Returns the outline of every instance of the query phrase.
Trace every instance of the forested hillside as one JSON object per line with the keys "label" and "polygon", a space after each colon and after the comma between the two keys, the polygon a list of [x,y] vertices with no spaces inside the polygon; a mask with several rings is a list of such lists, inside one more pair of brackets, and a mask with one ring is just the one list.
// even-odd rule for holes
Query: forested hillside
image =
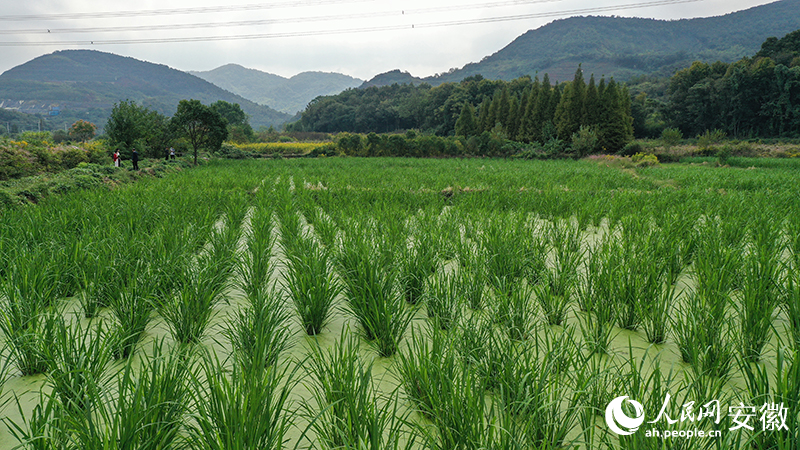
{"label": "forested hillside", "polygon": [[675,74],[670,80],[668,101],[665,108],[665,116],[674,125],[680,128],[685,135],[692,136],[705,130],[719,129],[732,136],[751,137],[800,136],[800,29],[780,39],[768,39],[756,55],[730,64],[720,63],[709,64],[697,62]]}
{"label": "forested hillside", "polygon": [[0,77],[0,100],[6,108],[12,107],[22,112],[44,114],[49,129],[70,125],[78,118],[85,119],[101,125],[105,122],[114,103],[125,100],[133,100],[163,114],[172,115],[175,111],[175,107],[181,99],[197,99],[207,104],[220,100],[238,104],[249,115],[252,126],[279,126],[291,116],[250,101],[222,89],[202,79],[165,66],[107,53],[90,50],[67,50],[41,56],[5,72]]}
{"label": "forested hillside", "polygon": [[776,2],[717,17],[675,20],[671,21],[636,18],[610,17],[574,17],[555,21],[545,26],[526,32],[501,50],[477,63],[469,64],[462,68],[427,80],[433,84],[459,81],[466,77],[479,74],[487,78],[509,80],[522,76],[548,73],[552,80],[566,81],[571,79],[576,66],[581,63],[585,73],[609,77],[624,81],[636,76],[655,73],[669,77],[675,70],[689,65],[694,61],[713,62],[717,61],[732,62],[755,53],[768,36],[781,37],[800,27],[800,0],[782,0]]}
{"label": "forested hillside", "polygon": [[434,88],[426,84],[415,86],[409,84],[348,90],[336,96],[317,98],[303,113],[300,121],[289,125],[289,130],[333,132],[346,131],[362,133],[390,131],[413,128],[443,136],[451,135],[476,136],[486,132],[523,142],[545,142],[554,139],[567,141],[583,127],[593,130],[599,140],[600,148],[618,152],[633,136],[632,121],[630,114],[630,97],[625,87],[604,79],[597,82],[592,75],[587,85],[582,70],[578,69],[571,82],[552,85],[546,73],[542,80],[523,77],[509,82],[489,80],[478,76],[466,79],[459,83],[446,83]]}
{"label": "forested hillside", "polygon": [[593,74],[586,84],[581,68],[576,72],[572,81],[552,84],[547,74],[542,78],[521,77],[511,81],[491,80],[478,76],[468,78],[458,83],[445,83],[438,86],[402,84],[348,90],[338,95],[318,98],[303,112],[300,121],[289,125],[291,130],[304,131],[378,133],[407,129],[415,129],[440,135],[475,135],[488,131],[521,142],[545,142],[553,138],[568,141],[582,126],[593,129],[599,139],[599,146],[609,151],[619,150],[635,134],[641,137],[658,137],[665,127],[676,127],[687,137],[693,137],[708,130],[718,129],[732,137],[797,137],[800,133],[800,29],[780,39],[767,39],[758,54],[729,64],[696,62],[667,79],[655,80],[652,84],[665,86],[660,96],[648,98],[639,81],[636,95],[632,99],[626,85],[618,85],[613,79],[596,81]]}
{"label": "forested hillside", "polygon": [[294,114],[304,109],[311,100],[321,95],[330,95],[338,93],[346,89],[361,85],[362,80],[338,73],[314,72],[303,72],[288,78],[254,69],[250,69],[234,64],[229,64],[209,71],[197,72],[188,72],[220,87],[250,100],[288,114]]}

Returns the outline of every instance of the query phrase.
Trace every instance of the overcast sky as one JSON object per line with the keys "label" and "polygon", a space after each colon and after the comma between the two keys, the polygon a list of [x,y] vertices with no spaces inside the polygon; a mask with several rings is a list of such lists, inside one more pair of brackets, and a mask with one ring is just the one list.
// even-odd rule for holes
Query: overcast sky
{"label": "overcast sky", "polygon": [[411,0],[390,1],[370,0],[234,0],[226,5],[220,0],[140,0],[135,2],[115,0],[101,2],[85,0],[0,0],[0,73],[55,50],[89,48],[162,64],[181,70],[210,70],[225,64],[232,63],[288,77],[304,71],[338,72],[364,79],[394,69],[400,69],[422,78],[479,60],[499,50],[526,31],[540,27],[554,20],[579,15],[597,15],[673,19],[716,16],[772,2],[768,0]]}

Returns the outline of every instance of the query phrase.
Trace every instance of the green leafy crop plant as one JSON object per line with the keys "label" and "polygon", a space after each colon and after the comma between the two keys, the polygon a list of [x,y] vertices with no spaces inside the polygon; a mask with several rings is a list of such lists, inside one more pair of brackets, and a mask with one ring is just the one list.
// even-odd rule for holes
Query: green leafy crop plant
{"label": "green leafy crop plant", "polygon": [[346,328],[332,348],[326,349],[315,346],[311,348],[311,354],[305,365],[311,378],[310,386],[311,399],[303,402],[307,414],[311,420],[309,428],[304,432],[313,431],[316,436],[315,442],[323,449],[334,448],[390,449],[413,448],[414,439],[406,437],[404,427],[405,418],[397,408],[397,388],[386,395],[379,394],[374,380],[372,363],[362,361],[358,351],[358,341],[351,333],[348,337]]}
{"label": "green leafy crop plant", "polygon": [[[363,408],[361,436],[381,437],[356,447],[466,448],[688,448],[797,448],[797,408],[787,413],[788,432],[728,433],[713,441],[645,438],[645,426],[632,436],[620,438],[607,428],[601,416],[609,401],[624,394],[643,403],[649,422],[670,393],[669,416],[680,417],[682,403],[719,397],[723,407],[772,401],[796,406],[796,353],[800,327],[798,241],[800,199],[792,189],[799,177],[790,160],[729,159],[731,167],[684,163],[626,169],[598,160],[530,161],[483,158],[428,160],[405,158],[300,158],[277,160],[210,161],[174,174],[50,196],[36,205],[0,210],[0,313],[6,381],[0,447],[42,448],[324,448],[317,428],[335,408],[333,401],[323,407],[307,395],[316,375],[298,378],[311,364],[317,342],[322,353],[336,352],[341,343],[354,339],[361,375],[340,380],[341,389],[370,384],[376,409]],[[69,412],[50,380],[64,379],[62,392],[75,385],[47,360],[60,348],[83,348],[58,344],[59,315],[68,333],[101,333],[107,354],[122,353],[119,336],[128,334],[128,358],[109,362],[96,388],[86,385],[90,415]],[[307,337],[285,281],[289,273],[308,275],[298,293],[317,283],[341,282],[341,289],[316,337]],[[459,317],[448,321],[448,330],[419,331],[428,324],[425,299],[416,307],[405,298],[412,260],[432,260],[417,272],[422,300],[439,280],[460,298]],[[122,317],[131,319],[125,327],[145,333],[122,333]],[[274,247],[286,236],[296,244]],[[289,401],[306,397],[308,405]],[[285,218],[296,223],[281,229]]]}
{"label": "green leafy crop plant", "polygon": [[337,297],[341,291],[341,285],[339,279],[335,276],[332,257],[329,250],[314,240],[311,234],[303,234],[293,239],[291,245],[283,246],[286,257],[287,270],[284,274],[284,288],[294,304],[297,315],[303,328],[308,335],[314,335],[321,332],[330,320],[334,310],[334,305]]}

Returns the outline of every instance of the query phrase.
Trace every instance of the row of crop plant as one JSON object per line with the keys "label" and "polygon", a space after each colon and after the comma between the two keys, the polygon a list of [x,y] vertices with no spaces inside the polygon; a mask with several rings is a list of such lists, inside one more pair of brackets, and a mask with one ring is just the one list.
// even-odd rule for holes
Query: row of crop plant
{"label": "row of crop plant", "polygon": [[[215,170],[112,192],[78,194],[1,216],[2,313],[9,372],[18,379],[25,369],[44,374],[37,400],[28,405],[19,397],[5,406],[20,413],[4,422],[25,448],[397,448],[664,448],[796,448],[798,441],[798,310],[798,216],[774,214],[782,209],[766,194],[764,212],[744,217],[725,204],[703,209],[696,203],[680,204],[677,192],[667,212],[634,214],[624,195],[597,221],[553,213],[562,207],[536,210],[536,201],[516,205],[520,193],[502,188],[447,196],[437,189],[336,188],[286,172],[286,167],[303,170],[299,163],[283,166],[218,166]],[[606,405],[621,394],[641,402],[648,421],[662,413],[675,419],[687,414],[682,405],[717,400],[722,406],[784,404],[784,427],[759,432],[729,431],[730,422],[703,421],[704,429],[725,431],[720,438],[679,441],[634,435],[618,438],[603,423]],[[548,194],[559,205],[568,204],[569,191]],[[672,430],[690,429],[694,423],[680,420]]]}

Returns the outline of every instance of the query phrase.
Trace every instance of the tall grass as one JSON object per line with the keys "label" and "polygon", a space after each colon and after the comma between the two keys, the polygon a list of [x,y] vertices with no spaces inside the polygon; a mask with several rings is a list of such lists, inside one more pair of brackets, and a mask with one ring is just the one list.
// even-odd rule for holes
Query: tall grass
{"label": "tall grass", "polygon": [[591,250],[586,265],[586,269],[578,286],[578,303],[585,314],[579,315],[579,326],[584,339],[584,344],[589,352],[603,354],[608,352],[613,336],[613,331],[617,315],[617,311],[614,301],[614,277],[615,269],[608,255],[611,250],[607,242],[599,247]]}
{"label": "tall grass", "polygon": [[152,319],[152,313],[154,309],[155,289],[154,279],[145,264],[139,264],[135,277],[122,286],[109,302],[109,311],[115,320],[114,337],[115,342],[113,351],[115,358],[128,358],[132,353],[146,331],[148,325]]}
{"label": "tall grass", "polygon": [[199,342],[207,329],[215,312],[215,308],[223,298],[223,292],[227,285],[227,275],[226,262],[207,261],[207,265],[196,267],[187,267],[182,276],[179,290],[174,297],[161,300],[158,308],[161,315],[167,324],[174,339],[179,342],[186,344]]}
{"label": "tall grass", "polygon": [[271,263],[271,259],[276,238],[273,233],[272,215],[270,210],[263,206],[258,206],[251,211],[249,229],[246,233],[246,248],[238,254],[236,269],[238,287],[250,298],[255,298],[264,294],[268,287],[270,277],[274,269]]}
{"label": "tall grass", "polygon": [[585,388],[581,386],[573,390],[568,387],[573,384],[573,371],[583,370],[583,359],[568,329],[553,335],[548,332],[543,333],[541,338],[533,340],[515,348],[512,359],[515,363],[504,365],[499,375],[499,401],[502,408],[530,425],[527,438],[529,443],[537,447],[556,448],[569,444],[568,437],[574,428],[578,425]]}
{"label": "tall grass", "polygon": [[128,360],[116,381],[116,398],[109,399],[100,410],[100,416],[105,424],[105,436],[97,436],[96,429],[90,426],[76,430],[78,441],[83,443],[83,448],[98,448],[106,442],[117,442],[120,448],[140,448],[144,449],[179,448],[183,443],[184,426],[189,410],[189,381],[191,377],[191,355],[184,350],[165,348],[163,340],[153,341],[151,351],[142,353],[138,359],[132,358]]}
{"label": "tall grass", "polygon": [[[774,449],[778,450],[793,449],[800,445],[800,413],[797,406],[800,402],[800,363],[798,353],[780,344],[777,350],[774,375],[764,365],[752,362],[750,358],[738,358],[739,367],[744,377],[747,388],[746,393],[742,399],[743,403],[759,408],[759,413],[772,418],[778,417],[778,426],[783,422],[784,427],[780,427],[773,424],[772,429],[763,429],[753,433],[752,439],[754,448]],[[765,428],[766,423],[762,423],[761,428]],[[772,412],[767,409],[774,408]],[[785,422],[780,419],[785,417]]]}
{"label": "tall grass", "polygon": [[441,270],[428,280],[425,292],[425,302],[428,317],[437,328],[444,330],[450,329],[455,325],[462,313],[462,305],[464,301],[463,289],[457,274],[452,272],[447,273]]}
{"label": "tall grass", "polygon": [[436,270],[439,264],[435,242],[431,233],[416,233],[412,235],[412,243],[401,252],[401,258],[399,266],[399,283],[406,301],[411,304],[416,304],[422,299],[426,281]]}
{"label": "tall grass", "polygon": [[69,414],[81,417],[89,413],[94,403],[99,400],[104,382],[104,373],[111,360],[108,333],[103,327],[101,321],[95,326],[87,325],[83,326],[78,322],[68,323],[60,314],[52,318],[54,331],[52,335],[53,340],[45,346],[44,357],[47,363],[47,379],[52,388],[53,395],[57,396],[62,408]]}
{"label": "tall grass", "polygon": [[56,283],[54,278],[47,268],[46,254],[40,253],[31,255],[28,259],[18,258],[8,266],[6,279],[0,283],[0,294],[3,298],[1,307],[0,326],[10,350],[10,355],[23,375],[31,375],[44,372],[48,367],[42,355],[46,346],[52,337],[52,322],[47,320],[46,311],[55,300]]}
{"label": "tall grass", "polygon": [[476,449],[483,448],[491,432],[490,413],[485,401],[485,385],[477,374],[476,368],[460,359],[451,336],[438,330],[432,329],[428,337],[423,333],[413,333],[407,352],[400,353],[398,371],[404,391],[423,415],[435,425],[435,430],[422,424],[417,426],[424,438],[428,448],[441,449],[459,448],[464,449]]}
{"label": "tall grass", "polygon": [[334,272],[332,258],[329,250],[321,246],[308,235],[304,235],[296,238],[290,246],[285,247],[287,270],[284,274],[284,288],[289,294],[302,327],[308,335],[314,335],[321,332],[332,316],[334,303],[342,289],[339,281]]}
{"label": "tall grass", "polygon": [[677,344],[684,362],[691,364],[698,373],[710,376],[725,377],[729,375],[735,352],[732,339],[731,310],[732,302],[730,292],[733,286],[739,261],[738,247],[730,247],[724,242],[723,229],[719,222],[709,221],[705,225],[707,239],[697,251],[693,267],[696,286],[679,307],[673,323]]}
{"label": "tall grass", "polygon": [[466,262],[462,266],[458,272],[459,282],[462,287],[467,306],[471,309],[475,311],[483,309],[485,305],[486,273],[484,254],[480,251],[476,249],[475,253],[465,259]]}
{"label": "tall grass", "polygon": [[547,273],[547,281],[550,285],[552,294],[568,300],[573,293],[575,285],[578,279],[578,269],[583,259],[585,251],[583,247],[583,234],[578,224],[570,220],[558,220],[553,222],[548,230],[549,241],[554,253],[554,265]]}
{"label": "tall grass", "polygon": [[200,373],[191,379],[191,407],[194,411],[194,420],[188,423],[188,440],[191,448],[215,450],[256,449],[284,449],[287,433],[293,422],[294,414],[291,410],[290,393],[296,381],[296,369],[274,366],[259,371],[245,371],[235,364],[230,376],[226,374],[222,362],[213,354],[206,354],[200,362]]}
{"label": "tall grass", "polygon": [[487,280],[495,290],[509,289],[527,273],[526,256],[529,246],[530,236],[526,233],[524,218],[520,216],[506,215],[495,215],[489,217],[484,224],[480,237],[482,246],[486,255],[486,266]]}
{"label": "tall grass", "polygon": [[533,330],[536,312],[533,297],[533,290],[526,282],[499,282],[495,283],[498,287],[493,300],[492,309],[495,320],[500,324],[512,340],[523,340],[528,338]]}
{"label": "tall grass", "polygon": [[550,325],[562,325],[565,321],[567,316],[570,300],[569,296],[559,296],[554,293],[554,289],[552,285],[548,283],[534,286],[533,290],[538,303],[546,321]]}
{"label": "tall grass", "polygon": [[397,389],[384,397],[379,394],[373,378],[372,364],[363,362],[358,355],[358,341],[344,329],[339,340],[328,350],[312,346],[311,358],[305,363],[312,380],[309,386],[312,401],[305,401],[304,405],[310,420],[310,428],[315,434],[315,441],[322,448],[354,448],[378,450],[387,449],[412,448],[414,440],[405,435],[403,428],[404,418],[397,408]]}
{"label": "tall grass", "polygon": [[233,351],[234,360],[243,372],[255,372],[271,367],[277,366],[281,356],[289,347],[290,330],[288,326],[289,313],[284,309],[282,296],[273,290],[258,295],[245,307],[241,308],[227,320],[223,333],[228,340]]}
{"label": "tall grass", "polygon": [[385,267],[380,254],[373,243],[366,242],[362,237],[345,239],[337,259],[340,275],[344,282],[344,292],[348,310],[358,321],[366,339],[374,344],[375,348],[381,356],[390,356],[396,353],[403,336],[413,317],[413,309],[407,308],[405,302],[395,289],[395,280],[396,274],[392,268]]}
{"label": "tall grass", "polygon": [[761,217],[751,228],[752,241],[749,253],[744,257],[743,284],[740,290],[740,300],[737,305],[740,328],[740,352],[748,360],[759,361],[765,346],[769,340],[777,310],[780,303],[780,294],[779,283],[781,278],[779,257],[783,249],[777,224],[765,217]]}
{"label": "tall grass", "polygon": [[784,292],[784,300],[782,304],[783,308],[788,319],[788,331],[791,337],[791,344],[795,351],[800,351],[800,269],[791,269],[786,276]]}

